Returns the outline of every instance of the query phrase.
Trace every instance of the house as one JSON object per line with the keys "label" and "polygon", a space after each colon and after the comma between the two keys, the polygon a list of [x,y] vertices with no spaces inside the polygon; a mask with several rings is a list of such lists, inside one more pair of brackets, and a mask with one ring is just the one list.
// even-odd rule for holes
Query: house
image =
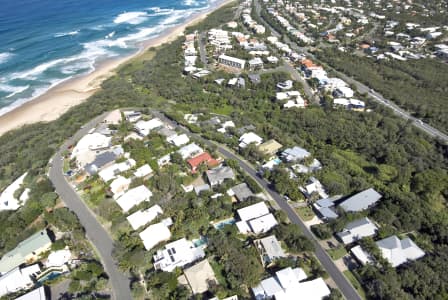
{"label": "house", "polygon": [[273,139],[272,139],[265,142],[258,147],[259,150],[265,154],[269,156],[275,155],[283,146],[275,140]]}
{"label": "house", "polygon": [[[415,260],[420,258],[424,256],[425,252],[420,248],[409,238],[405,238],[401,240],[396,236],[394,235],[387,238],[377,241],[376,243],[381,253],[382,257],[388,261],[394,268],[410,260]],[[361,263],[365,265],[373,262],[372,256],[358,245],[352,248],[351,251],[352,255]]]}
{"label": "house", "polygon": [[45,263],[45,267],[47,268],[56,267],[61,267],[66,264],[70,262],[72,258],[72,254],[70,250],[68,249],[60,249],[62,250],[53,251],[48,255],[47,260]]}
{"label": "house", "polygon": [[37,275],[42,271],[37,263],[33,265],[29,266],[23,268],[17,267],[8,272],[0,277],[0,297],[4,296],[11,293],[17,292],[21,290],[28,289],[34,286],[34,280]]}
{"label": "house", "polygon": [[252,71],[256,70],[263,69],[263,60],[261,58],[257,57],[254,58],[248,61],[249,65],[249,69]]}
{"label": "house", "polygon": [[350,88],[345,86],[343,87],[339,87],[334,90],[333,93],[334,96],[337,97],[352,98],[354,95],[354,91]]}
{"label": "house", "polygon": [[357,261],[363,265],[373,263],[374,259],[373,258],[370,254],[363,250],[361,246],[359,245],[356,246],[350,249],[350,252]]}
{"label": "house", "polygon": [[229,196],[235,196],[237,200],[241,202],[254,195],[251,190],[246,183],[242,183],[232,187],[229,191]]}
{"label": "house", "polygon": [[171,154],[167,154],[163,156],[157,160],[157,163],[159,167],[161,167],[167,165],[169,162],[170,164],[171,158]]}
{"label": "house", "polygon": [[136,164],[135,160],[131,159],[127,159],[126,161],[118,163],[116,163],[101,170],[98,174],[101,179],[106,183],[113,179],[117,178],[117,175],[121,173],[129,170],[136,165]]}
{"label": "house", "polygon": [[138,178],[143,178],[148,176],[153,173],[153,171],[149,164],[146,164],[140,167],[134,172],[134,176]]}
{"label": "house", "polygon": [[321,199],[324,199],[329,197],[320,181],[316,178],[311,176],[308,182],[308,183],[304,188],[300,188],[301,192],[303,193],[305,197],[309,198],[311,197],[313,193],[317,193]]}
{"label": "house", "polygon": [[367,217],[365,217],[354,221],[347,224],[342,231],[336,234],[339,239],[346,245],[354,242],[365,237],[367,237],[375,235],[378,229],[376,225],[371,222]]}
{"label": "house", "polygon": [[137,122],[141,117],[142,116],[141,112],[133,111],[126,111],[123,113],[127,121],[133,123]]}
{"label": "house", "polygon": [[201,147],[194,143],[191,143],[179,149],[177,152],[178,153],[181,155],[182,159],[186,159],[203,152],[203,150]]}
{"label": "house", "polygon": [[235,175],[233,171],[230,167],[226,166],[220,166],[222,167],[215,168],[207,171],[206,174],[209,182],[212,187],[221,184],[227,179],[231,179],[231,180],[235,179]]}
{"label": "house", "polygon": [[256,134],[252,132],[250,132],[243,134],[239,139],[239,146],[240,148],[244,148],[248,146],[250,144],[255,144],[256,146],[260,145],[263,141],[263,139],[259,136]]}
{"label": "house", "polygon": [[215,276],[214,272],[207,259],[205,259],[184,270],[184,274],[190,287],[194,294],[201,294],[207,291],[210,285],[217,285],[217,280]]}
{"label": "house", "polygon": [[126,178],[122,176],[118,176],[115,180],[112,181],[109,187],[114,199],[117,199],[127,191],[131,183],[131,179]]}
{"label": "house", "polygon": [[157,270],[161,270],[167,272],[171,272],[177,267],[181,268],[186,265],[194,262],[205,257],[205,253],[201,247],[196,247],[192,242],[183,238],[165,245],[163,249],[158,250],[156,254],[153,256],[154,262],[154,268]]}
{"label": "house", "polygon": [[366,190],[356,194],[347,199],[343,201],[340,205],[345,211],[350,212],[359,212],[369,208],[375,205],[382,197],[381,195],[372,188]]}
{"label": "house", "polygon": [[103,152],[95,156],[94,160],[84,166],[84,170],[90,175],[94,175],[98,173],[98,171],[112,163],[119,157],[123,155],[124,151],[122,147],[121,146],[117,146],[112,148],[108,151]]}
{"label": "house", "polygon": [[258,251],[260,255],[263,266],[267,266],[277,259],[287,257],[282,248],[279,242],[273,234],[264,238],[260,239],[254,241],[254,244]]}
{"label": "house", "polygon": [[133,188],[129,190],[116,200],[117,204],[121,207],[124,212],[128,212],[130,209],[144,201],[149,201],[152,196],[152,192],[145,186],[144,185],[140,185],[140,186]]}
{"label": "house", "polygon": [[241,221],[237,222],[236,225],[241,233],[246,234],[251,233],[258,234],[269,231],[269,230],[277,225],[277,221],[274,216],[270,213],[268,208],[264,202],[260,202],[238,210],[237,211]]}
{"label": "house", "polygon": [[210,186],[207,184],[200,184],[202,185],[197,185],[193,187],[194,192],[195,190],[196,195],[198,195],[202,192],[211,190],[210,189]]}
{"label": "house", "polygon": [[317,212],[321,218],[328,221],[334,219],[338,218],[338,215],[334,210],[335,203],[334,203],[332,198],[328,198],[324,199],[320,199],[313,203],[313,207]]}
{"label": "house", "polygon": [[377,245],[380,250],[383,257],[389,261],[394,268],[404,263],[409,260],[415,260],[420,258],[424,256],[425,252],[420,248],[409,238],[405,238],[401,240],[396,236],[394,235],[376,242]]}
{"label": "house", "polygon": [[111,137],[96,132],[91,134],[88,134],[81,138],[73,149],[71,154],[70,159],[76,159],[77,164],[81,167],[87,164],[92,162],[96,156],[96,151],[108,149],[111,145]]}
{"label": "house", "polygon": [[289,148],[284,150],[281,154],[281,158],[286,162],[290,162],[299,161],[303,160],[307,158],[311,155],[308,151],[298,146],[294,146],[293,148]]}
{"label": "house", "polygon": [[234,128],[235,126],[234,122],[230,120],[231,121],[227,121],[223,123],[221,128],[217,129],[217,131],[221,133],[225,133],[226,132],[226,128]]}
{"label": "house", "polygon": [[142,209],[128,216],[127,219],[133,229],[136,230],[145,225],[151,222],[157,217],[162,214],[164,213],[162,209],[159,205],[155,205],[145,210]]}
{"label": "house", "polygon": [[51,299],[50,296],[46,293],[45,288],[46,287],[42,286],[29,292],[15,299],[18,300],[49,300]]}
{"label": "house", "polygon": [[187,144],[190,140],[186,134],[180,134],[182,135],[177,135],[171,136],[167,138],[167,142],[168,142],[176,146],[177,147],[183,146],[183,145]]}
{"label": "house", "polygon": [[4,274],[17,267],[25,263],[28,263],[37,260],[38,256],[44,252],[50,249],[52,242],[47,233],[45,229],[37,232],[28,238],[18,244],[16,248],[7,253],[3,255],[0,261],[0,274]]}
{"label": "house", "polygon": [[218,62],[222,65],[237,69],[242,70],[244,69],[246,61],[244,60],[222,54],[218,58]]}
{"label": "house", "polygon": [[308,164],[296,164],[291,166],[291,168],[294,172],[302,174],[311,173],[316,171],[322,169],[322,165],[320,161],[314,158],[312,162]]}
{"label": "house", "polygon": [[285,80],[287,81],[277,83],[276,87],[280,90],[290,90],[293,86],[293,81],[291,80]]}
{"label": "house", "polygon": [[333,98],[333,105],[336,107],[340,106],[350,110],[364,110],[365,108],[365,102],[360,100],[354,99],[339,98],[335,98],[334,100]]}
{"label": "house", "polygon": [[173,223],[171,218],[167,218],[158,223],[149,226],[139,234],[140,237],[143,242],[145,249],[149,251],[155,246],[161,242],[169,240],[171,237],[171,233],[168,227]]}
{"label": "house", "polygon": [[269,63],[273,64],[277,64],[279,60],[277,57],[273,56],[270,56],[266,58]]}
{"label": "house", "polygon": [[162,127],[157,130],[157,132],[158,134],[165,137],[167,140],[167,142],[171,142],[170,139],[171,137],[171,139],[178,135],[177,132],[167,127]]}
{"label": "house", "polygon": [[19,190],[22,185],[27,174],[28,173],[24,173],[23,175],[18,178],[11,184],[7,187],[5,189],[0,195],[0,211],[5,210],[16,210],[23,205],[22,201],[20,201],[21,195],[18,200],[14,195],[15,194],[17,190]]}
{"label": "house", "polygon": [[212,157],[208,152],[204,152],[188,160],[187,161],[187,162],[190,166],[192,174],[193,173],[195,173],[200,165],[205,164],[209,167],[213,167],[218,165],[220,163]]}
{"label": "house", "polygon": [[301,268],[293,268],[289,267],[276,272],[275,275],[264,280],[257,286],[252,289],[255,299],[260,300],[268,299],[285,300],[305,299],[308,300],[320,300],[330,295],[330,290],[323,279],[320,277],[314,280],[304,281],[308,277]]}
{"label": "house", "polygon": [[150,131],[161,127],[165,124],[160,120],[161,119],[155,118],[148,121],[145,121],[141,120],[136,123],[134,128],[141,136],[145,136],[149,135]]}

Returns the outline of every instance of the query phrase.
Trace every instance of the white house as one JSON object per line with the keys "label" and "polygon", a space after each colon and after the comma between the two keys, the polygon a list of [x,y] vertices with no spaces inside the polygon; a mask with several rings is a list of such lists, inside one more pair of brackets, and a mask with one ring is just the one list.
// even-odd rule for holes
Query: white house
{"label": "white house", "polygon": [[95,159],[97,150],[103,150],[109,148],[111,145],[111,141],[112,137],[106,136],[102,134],[94,132],[96,133],[88,134],[81,138],[73,149],[71,155],[71,159],[75,158],[79,166],[83,166],[91,162]]}
{"label": "white house", "polygon": [[294,300],[298,299],[315,300],[320,300],[331,294],[330,291],[324,280],[320,277],[314,280],[304,281],[308,277],[301,268],[293,268],[289,267],[276,272],[275,276],[266,279],[260,282],[260,284],[252,289],[255,299],[260,300],[268,299],[285,300]]}
{"label": "white house", "polygon": [[71,250],[67,249],[61,249],[63,250],[52,251],[49,255],[45,264],[46,268],[55,267],[60,267],[67,263],[71,260],[72,256]]}
{"label": "white house", "polygon": [[45,288],[46,287],[42,286],[29,292],[15,299],[18,300],[46,300],[51,298],[48,298],[45,292]]}
{"label": "white house", "polygon": [[145,225],[151,222],[158,216],[164,213],[162,209],[159,205],[155,205],[145,210],[140,210],[128,216],[127,219],[133,229],[136,230]]}
{"label": "white house", "polygon": [[38,274],[41,270],[38,264],[33,265],[22,268],[18,267],[12,270],[0,277],[0,297],[1,297],[10,293],[13,293],[23,289],[28,289],[32,287],[34,283],[32,278]]}
{"label": "white house", "polygon": [[152,174],[153,170],[152,169],[149,165],[150,164],[146,164],[140,167],[134,172],[134,176],[138,178],[142,178],[147,176],[151,174]]}
{"label": "white house", "polygon": [[311,154],[306,150],[305,149],[298,146],[294,146],[293,148],[289,148],[284,150],[281,154],[281,157],[284,161],[289,162],[300,161],[310,156]]}
{"label": "white house", "polygon": [[128,211],[135,206],[143,202],[144,201],[149,201],[152,196],[152,192],[146,187],[143,185],[139,186],[131,189],[126,192],[120,197],[116,200],[117,204],[121,207],[124,212]]}
{"label": "white house", "polygon": [[112,192],[114,199],[117,199],[127,191],[131,183],[131,179],[126,178],[122,176],[119,176],[111,182],[110,187],[110,191]]}
{"label": "white house", "polygon": [[171,218],[168,218],[163,220],[159,223],[154,224],[149,226],[139,234],[139,235],[142,240],[146,250],[151,250],[155,246],[161,242],[169,240],[172,236],[168,227],[173,224]]}
{"label": "white house", "polygon": [[169,137],[167,139],[168,142],[176,146],[177,147],[179,147],[188,143],[190,140],[186,134],[180,134],[182,135],[177,135]]}
{"label": "white house", "polygon": [[129,170],[136,165],[136,164],[135,160],[131,159],[129,159],[125,161],[120,163],[116,163],[101,170],[98,174],[101,179],[105,182],[107,182],[118,177],[116,176],[121,173]]}
{"label": "white house", "polygon": [[204,152],[202,148],[196,144],[194,143],[192,143],[185,146],[184,146],[177,151],[182,157],[184,159],[186,159],[193,156],[201,153]]}
{"label": "white house", "polygon": [[160,119],[156,118],[155,118],[148,121],[144,121],[142,120],[138,121],[135,125],[135,129],[140,135],[145,136],[149,135],[150,131],[163,126],[164,124]]}
{"label": "white house", "polygon": [[351,88],[344,86],[342,87],[338,87],[338,88],[334,90],[334,95],[338,97],[351,98],[354,96],[354,92]]}
{"label": "white house", "polygon": [[415,260],[420,258],[424,256],[425,252],[420,248],[409,238],[405,238],[401,240],[396,236],[394,235],[376,242],[381,252],[383,257],[389,261],[394,268],[404,263],[409,260]]}
{"label": "white house", "polygon": [[243,134],[239,139],[239,146],[240,148],[244,148],[248,146],[250,144],[255,144],[256,146],[260,145],[263,141],[263,139],[259,136],[256,134],[252,132],[250,132]]}
{"label": "white house", "polygon": [[195,247],[193,242],[189,241],[184,238],[178,240],[165,245],[163,249],[158,250],[154,257],[154,268],[162,270],[166,272],[171,272],[177,267],[182,267],[195,261],[201,259],[205,257],[205,253],[201,247]]}
{"label": "white house", "polygon": [[257,234],[268,231],[272,228],[278,224],[274,216],[270,213],[268,208],[263,201],[238,210],[237,211],[241,221],[237,222],[236,225],[241,233],[246,234],[251,232]]}
{"label": "white house", "polygon": [[376,225],[371,222],[367,217],[360,219],[356,220],[347,224],[341,232],[337,233],[337,235],[341,241],[345,244],[349,244],[354,242],[365,237],[371,236],[375,235],[378,229]]}

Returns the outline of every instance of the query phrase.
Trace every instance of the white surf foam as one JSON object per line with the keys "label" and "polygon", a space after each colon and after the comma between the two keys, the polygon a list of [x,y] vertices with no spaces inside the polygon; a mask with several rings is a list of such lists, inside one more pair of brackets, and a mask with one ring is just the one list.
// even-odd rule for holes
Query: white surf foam
{"label": "white surf foam", "polygon": [[53,36],[55,37],[58,38],[56,37],[72,36],[76,35],[81,31],[77,30],[76,31],[66,32],[61,33],[57,33]]}
{"label": "white surf foam", "polygon": [[29,85],[23,86],[16,86],[4,85],[0,85],[0,90],[1,90],[9,92],[11,93],[4,97],[6,98],[10,98],[14,96],[23,92],[29,88]]}
{"label": "white surf foam", "polygon": [[198,6],[201,4],[196,0],[184,0],[182,3],[183,5],[188,6]]}
{"label": "white surf foam", "polygon": [[9,52],[3,52],[5,53],[0,53],[0,64],[6,63],[14,54]]}
{"label": "white surf foam", "polygon": [[114,19],[114,23],[116,24],[127,23],[134,25],[140,24],[141,23],[147,20],[148,16],[146,12],[127,12],[119,15]]}

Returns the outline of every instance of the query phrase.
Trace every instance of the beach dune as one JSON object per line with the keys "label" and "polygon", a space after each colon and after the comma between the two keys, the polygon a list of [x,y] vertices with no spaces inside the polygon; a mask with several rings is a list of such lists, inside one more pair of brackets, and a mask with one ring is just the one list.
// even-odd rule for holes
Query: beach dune
{"label": "beach dune", "polygon": [[190,26],[202,20],[211,12],[224,5],[234,0],[225,0],[213,4],[210,8],[193,16],[185,22],[174,27],[170,28],[163,32],[160,36],[142,43],[142,47],[136,54],[129,56],[100,63],[92,73],[74,78],[60,84],[54,87],[41,96],[26,103],[1,116],[0,117],[0,135],[24,125],[39,122],[48,122],[56,119],[72,107],[81,103],[87,99],[99,89],[103,81],[113,75],[116,69],[125,62],[140,55],[149,48],[158,46],[162,44],[173,40],[182,35],[186,27]]}

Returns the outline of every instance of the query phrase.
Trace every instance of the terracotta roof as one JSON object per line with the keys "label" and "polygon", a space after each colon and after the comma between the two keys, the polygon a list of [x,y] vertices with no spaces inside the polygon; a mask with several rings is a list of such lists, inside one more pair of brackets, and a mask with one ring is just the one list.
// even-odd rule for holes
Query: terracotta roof
{"label": "terracotta roof", "polygon": [[191,167],[194,170],[201,164],[205,162],[210,166],[216,165],[220,163],[217,160],[213,159],[209,153],[205,152],[192,158],[187,161],[187,162]]}

